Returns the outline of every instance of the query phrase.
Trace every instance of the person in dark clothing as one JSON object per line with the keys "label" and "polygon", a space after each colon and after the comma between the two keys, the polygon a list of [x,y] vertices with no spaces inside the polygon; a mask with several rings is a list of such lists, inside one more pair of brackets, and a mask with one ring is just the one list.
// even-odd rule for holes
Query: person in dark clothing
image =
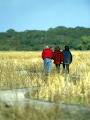
{"label": "person in dark clothing", "polygon": [[58,46],[56,47],[55,48],[55,49],[53,53],[53,57],[54,63],[56,67],[57,72],[59,73],[60,71],[60,64],[62,64],[64,59],[63,53],[60,51],[60,47]]}
{"label": "person in dark clothing", "polygon": [[69,49],[69,46],[65,46],[65,49],[63,50],[64,60],[63,64],[63,68],[68,74],[69,72],[69,67],[72,62],[72,55]]}

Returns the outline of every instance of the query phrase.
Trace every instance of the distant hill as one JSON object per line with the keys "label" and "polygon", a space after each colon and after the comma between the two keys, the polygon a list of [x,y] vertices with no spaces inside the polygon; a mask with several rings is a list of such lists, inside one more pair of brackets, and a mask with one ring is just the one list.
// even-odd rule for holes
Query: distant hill
{"label": "distant hill", "polygon": [[90,50],[90,28],[79,27],[73,28],[68,28],[63,26],[59,26],[55,28],[50,28],[46,31],[40,30],[26,30],[22,32],[18,32],[12,29],[10,29],[5,32],[1,32],[0,35],[0,50],[3,51],[14,50],[19,51],[26,50],[24,51],[35,50],[42,50],[45,45],[50,45],[48,46],[53,47],[57,45],[59,45],[62,49],[64,46],[65,45],[69,45],[71,49],[80,50]]}

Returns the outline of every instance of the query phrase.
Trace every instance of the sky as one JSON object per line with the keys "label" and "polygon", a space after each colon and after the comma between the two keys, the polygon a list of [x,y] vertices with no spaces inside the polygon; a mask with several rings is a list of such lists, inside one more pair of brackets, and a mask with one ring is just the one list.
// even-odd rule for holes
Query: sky
{"label": "sky", "polygon": [[46,30],[50,28],[53,28],[59,26],[72,27],[76,27],[78,26],[90,28],[90,0],[0,0],[0,32],[4,32],[8,30],[9,29],[13,29],[17,31],[32,30]]}

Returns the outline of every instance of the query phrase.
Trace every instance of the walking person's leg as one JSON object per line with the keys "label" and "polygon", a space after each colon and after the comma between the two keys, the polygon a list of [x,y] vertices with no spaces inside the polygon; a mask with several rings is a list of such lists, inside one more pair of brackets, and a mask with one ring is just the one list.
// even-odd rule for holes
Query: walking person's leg
{"label": "walking person's leg", "polygon": [[47,58],[44,60],[44,71],[46,75],[49,74],[50,74],[52,65],[52,63],[51,59]]}
{"label": "walking person's leg", "polygon": [[63,69],[65,69],[65,64],[63,64]]}
{"label": "walking person's leg", "polygon": [[51,59],[47,59],[47,71],[49,75],[51,73],[52,61]]}
{"label": "walking person's leg", "polygon": [[66,70],[69,75],[69,64],[66,64]]}
{"label": "walking person's leg", "polygon": [[60,73],[60,64],[55,64],[57,72]]}
{"label": "walking person's leg", "polygon": [[44,59],[44,72],[46,75],[47,71],[47,59]]}
{"label": "walking person's leg", "polygon": [[65,67],[66,69],[65,65],[66,66],[63,62],[63,74],[65,71]]}

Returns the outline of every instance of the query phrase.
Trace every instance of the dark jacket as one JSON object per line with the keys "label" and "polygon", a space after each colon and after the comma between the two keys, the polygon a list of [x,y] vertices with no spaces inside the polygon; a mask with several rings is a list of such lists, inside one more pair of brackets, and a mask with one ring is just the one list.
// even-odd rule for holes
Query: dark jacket
{"label": "dark jacket", "polygon": [[63,53],[59,50],[60,51],[55,51],[53,52],[53,56],[54,64],[59,64],[63,63],[64,59],[64,57]]}
{"label": "dark jacket", "polygon": [[70,64],[72,61],[72,55],[70,51],[63,50],[64,58],[64,64]]}

